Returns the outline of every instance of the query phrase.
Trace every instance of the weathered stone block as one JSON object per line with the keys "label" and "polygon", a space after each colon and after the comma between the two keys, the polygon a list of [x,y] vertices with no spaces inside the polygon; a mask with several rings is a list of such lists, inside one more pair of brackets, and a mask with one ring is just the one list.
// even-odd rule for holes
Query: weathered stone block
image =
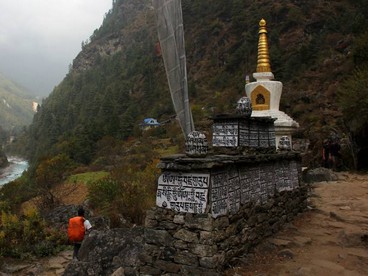
{"label": "weathered stone block", "polygon": [[[163,272],[167,272],[178,273],[180,270],[181,266],[172,262],[165,261],[161,260],[157,260],[154,264],[154,267],[159,269],[163,271]],[[163,274],[162,272],[161,274]]]}
{"label": "weathered stone block", "polygon": [[287,222],[291,222],[292,221],[294,216],[291,214],[287,214],[286,217]]}
{"label": "weathered stone block", "polygon": [[150,244],[163,245],[170,246],[173,241],[173,238],[167,231],[163,230],[158,230],[154,229],[146,228],[144,233],[145,235],[146,242]]}
{"label": "weathered stone block", "polygon": [[143,252],[139,257],[140,261],[145,264],[149,264],[153,263],[154,258],[152,258],[154,257],[146,252]]}
{"label": "weathered stone block", "polygon": [[256,231],[253,231],[249,234],[248,239],[249,241],[253,241],[257,238],[258,234],[257,235]]}
{"label": "weathered stone block", "polygon": [[159,221],[158,228],[163,229],[172,230],[177,229],[177,224],[176,224],[172,222],[166,221],[161,221],[160,223]]}
{"label": "weathered stone block", "polygon": [[219,230],[224,229],[229,226],[229,218],[227,216],[223,216],[223,217],[218,218],[214,220],[213,224],[213,228]]}
{"label": "weathered stone block", "polygon": [[198,237],[197,233],[192,232],[184,229],[181,229],[174,234],[174,238],[188,242],[197,243],[198,241]]}
{"label": "weathered stone block", "polygon": [[151,209],[146,211],[145,223],[145,227],[152,228],[156,227],[158,223],[156,217],[156,213],[154,209]]}
{"label": "weathered stone block", "polygon": [[279,221],[278,221],[274,223],[271,227],[273,233],[277,233],[281,228],[282,227],[282,223]]}
{"label": "weathered stone block", "polygon": [[125,276],[125,271],[123,267],[120,267],[112,273],[111,276]]}
{"label": "weathered stone block", "polygon": [[262,236],[264,234],[264,230],[265,230],[264,224],[258,224],[254,229],[255,233],[259,234],[258,235],[258,236]]}
{"label": "weathered stone block", "polygon": [[213,233],[215,243],[216,242],[220,242],[226,239],[227,237],[227,236],[224,230],[220,230],[218,231],[214,231]]}
{"label": "weathered stone block", "polygon": [[153,220],[146,217],[145,220],[145,227],[150,228],[155,228],[158,224],[157,220]]}
{"label": "weathered stone block", "polygon": [[196,244],[198,245],[193,245],[195,246],[191,249],[191,253],[192,252],[200,257],[209,257],[214,256],[217,252],[217,246],[215,245],[208,245]]}
{"label": "weathered stone block", "polygon": [[215,256],[211,257],[204,257],[200,258],[199,263],[201,267],[213,269],[216,268],[221,268],[224,264],[225,258],[225,254],[216,254]]}
{"label": "weathered stone block", "polygon": [[162,208],[158,208],[157,206],[155,210],[156,214],[156,219],[158,220],[162,220],[164,219],[172,221],[174,217],[176,213],[173,211],[168,209]]}
{"label": "weathered stone block", "polygon": [[229,224],[229,228],[228,226],[225,232],[225,235],[229,237],[230,236],[235,235],[237,232],[237,225],[235,224],[231,224],[230,226]]}
{"label": "weathered stone block", "polygon": [[185,223],[185,219],[184,215],[175,215],[174,218],[173,222],[177,224],[183,224]]}
{"label": "weathered stone block", "polygon": [[244,232],[243,232],[241,236],[241,242],[242,244],[248,242],[249,236],[250,235],[250,231],[248,230]]}
{"label": "weathered stone block", "polygon": [[188,243],[181,240],[177,240],[175,241],[174,242],[174,247],[178,249],[184,249],[184,250],[188,249]]}
{"label": "weathered stone block", "polygon": [[247,224],[251,227],[255,226],[257,222],[258,221],[257,216],[253,215],[255,216],[250,216],[248,220],[247,219]]}
{"label": "weathered stone block", "polygon": [[213,233],[215,232],[201,231],[200,234],[199,243],[203,244],[210,245],[214,244],[214,235]]}
{"label": "weathered stone block", "polygon": [[172,261],[174,258],[176,254],[177,253],[175,248],[171,247],[164,247],[162,251],[162,256],[164,260],[168,261]]}
{"label": "weathered stone block", "polygon": [[118,256],[114,256],[112,260],[112,264],[114,267],[118,267],[122,262],[121,258]]}
{"label": "weathered stone block", "polygon": [[198,266],[198,257],[191,253],[187,251],[183,251],[175,256],[174,261],[179,264],[181,264],[193,266]]}
{"label": "weathered stone block", "polygon": [[272,225],[280,220],[281,219],[277,216],[272,216],[272,217],[268,219],[268,224]]}
{"label": "weathered stone block", "polygon": [[215,270],[210,269],[206,268],[197,267],[187,266],[183,266],[181,272],[182,275],[190,275],[211,276],[219,276],[223,274],[221,274]]}
{"label": "weathered stone block", "polygon": [[156,245],[148,244],[146,243],[144,246],[144,252],[146,252],[146,253],[151,255],[152,256],[159,256],[159,255],[161,251],[160,247]]}
{"label": "weathered stone block", "polygon": [[140,271],[139,271],[140,273],[138,274],[143,275],[161,275],[161,271],[160,269],[149,266],[142,266],[141,268],[140,266]]}
{"label": "weathered stone block", "polygon": [[225,260],[229,261],[232,260],[232,259],[242,255],[247,251],[248,247],[246,246],[242,246],[237,248],[232,248],[225,253]]}
{"label": "weathered stone block", "polygon": [[137,270],[133,267],[125,267],[124,270],[124,274],[122,275],[127,276],[133,276],[137,275]]}
{"label": "weathered stone block", "polygon": [[267,211],[271,209],[275,203],[275,200],[272,198],[270,199],[266,202],[265,203],[263,206],[263,209]]}
{"label": "weathered stone block", "polygon": [[155,217],[156,213],[155,210],[147,210],[146,213],[146,219],[154,220],[156,219]]}
{"label": "weathered stone block", "polygon": [[230,246],[229,239],[226,239],[220,243],[218,243],[218,246],[219,250],[223,250],[224,251],[228,250]]}
{"label": "weathered stone block", "polygon": [[270,227],[264,230],[264,237],[267,237],[272,236],[273,231],[271,227]]}
{"label": "weathered stone block", "polygon": [[212,231],[213,229],[213,219],[210,214],[208,214],[204,217],[196,216],[188,216],[185,221],[185,226],[191,229],[196,229],[208,231]]}
{"label": "weathered stone block", "polygon": [[274,217],[275,215],[279,216],[283,215],[284,211],[284,207],[283,209],[281,206],[276,206],[272,208],[270,212],[270,215],[271,213]]}
{"label": "weathered stone block", "polygon": [[257,222],[260,223],[261,223],[267,220],[268,219],[268,215],[265,213],[261,213],[257,215]]}
{"label": "weathered stone block", "polygon": [[229,237],[228,242],[231,247],[236,246],[238,246],[240,244],[241,240],[241,239],[240,235],[236,235]]}

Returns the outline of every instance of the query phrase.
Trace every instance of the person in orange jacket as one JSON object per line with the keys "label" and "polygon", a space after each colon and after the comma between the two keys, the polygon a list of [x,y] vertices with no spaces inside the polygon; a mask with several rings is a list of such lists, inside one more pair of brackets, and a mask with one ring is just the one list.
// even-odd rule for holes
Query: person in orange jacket
{"label": "person in orange jacket", "polygon": [[77,216],[70,219],[69,220],[68,231],[68,235],[69,239],[74,245],[73,255],[73,259],[77,259],[78,261],[78,253],[85,235],[87,233],[91,230],[92,226],[90,222],[86,219],[84,218],[85,212],[83,208],[82,207],[78,209],[78,214]]}

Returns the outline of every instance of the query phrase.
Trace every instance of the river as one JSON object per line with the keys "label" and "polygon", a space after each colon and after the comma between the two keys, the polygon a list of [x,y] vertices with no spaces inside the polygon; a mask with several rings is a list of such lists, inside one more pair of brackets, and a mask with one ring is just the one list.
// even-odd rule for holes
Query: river
{"label": "river", "polygon": [[16,179],[21,176],[24,171],[28,168],[28,162],[25,160],[21,158],[17,157],[11,157],[13,156],[9,157],[8,156],[9,166],[6,167],[1,169],[0,170],[0,186],[5,184]]}

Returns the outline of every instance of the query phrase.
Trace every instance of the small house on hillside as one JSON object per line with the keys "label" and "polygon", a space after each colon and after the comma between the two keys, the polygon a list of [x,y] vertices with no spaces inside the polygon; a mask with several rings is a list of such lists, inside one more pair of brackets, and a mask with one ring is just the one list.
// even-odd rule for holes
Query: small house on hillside
{"label": "small house on hillside", "polygon": [[141,129],[144,130],[150,129],[153,128],[160,126],[160,124],[156,119],[152,118],[148,118],[144,119],[142,123],[140,125]]}

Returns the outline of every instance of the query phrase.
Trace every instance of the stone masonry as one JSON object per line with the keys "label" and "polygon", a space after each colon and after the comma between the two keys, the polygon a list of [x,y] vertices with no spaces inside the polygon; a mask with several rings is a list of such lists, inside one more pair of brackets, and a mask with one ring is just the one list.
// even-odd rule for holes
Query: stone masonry
{"label": "stone masonry", "polygon": [[[290,222],[294,216],[303,211],[307,205],[307,187],[302,184],[299,179],[300,171],[300,156],[295,153],[277,153],[279,154],[244,156],[215,156],[199,159],[193,159],[183,156],[178,156],[161,159],[160,167],[164,174],[180,175],[180,173],[195,172],[200,175],[207,174],[211,177],[204,209],[175,211],[176,206],[190,206],[183,204],[170,204],[153,208],[147,212],[144,236],[145,243],[139,270],[141,275],[221,275],[221,271],[237,257],[247,253],[264,238],[271,236],[279,230],[286,222]],[[194,201],[194,196],[190,198],[190,192],[180,195],[175,188],[170,187],[165,190],[165,195],[172,201]],[[219,201],[219,196],[223,202],[221,213],[214,207]],[[216,176],[224,172],[229,172],[220,177],[221,181],[215,183]],[[192,187],[193,195],[196,195],[196,187]]]}

